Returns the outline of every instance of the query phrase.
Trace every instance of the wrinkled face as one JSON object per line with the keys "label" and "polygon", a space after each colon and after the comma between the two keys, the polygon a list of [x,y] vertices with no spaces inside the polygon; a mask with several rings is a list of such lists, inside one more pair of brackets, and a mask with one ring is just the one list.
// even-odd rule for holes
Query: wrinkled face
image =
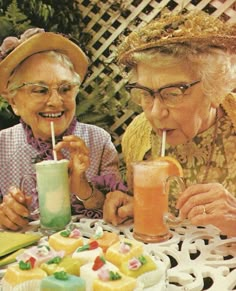
{"label": "wrinkled face", "polygon": [[[146,106],[145,104],[141,104],[147,118],[150,122],[154,130],[158,135],[162,136],[163,130],[166,130],[166,142],[171,145],[183,144],[190,140],[199,133],[204,131],[210,127],[214,123],[215,117],[215,109],[207,97],[204,96],[201,87],[201,81],[185,91],[183,102],[177,104],[173,107],[166,106],[161,100],[159,94],[156,94],[152,106]],[[191,83],[199,79],[198,78],[190,75],[187,65],[175,65],[172,67],[158,69],[143,63],[139,63],[137,67],[137,84],[150,88],[150,89],[157,90],[162,87],[170,85],[183,84]]]}
{"label": "wrinkled face", "polygon": [[[57,136],[63,133],[69,126],[75,114],[75,110],[76,104],[75,100],[76,90],[73,91],[73,96],[66,98],[59,94],[57,89],[53,89],[49,90],[49,94],[45,94],[38,90],[39,88],[24,86],[16,90],[16,93],[9,101],[15,113],[21,117],[31,128],[35,137],[45,140],[49,139],[51,137],[50,126],[50,122],[54,121],[55,135]],[[19,86],[23,83],[37,83],[48,86],[50,88],[56,88],[62,84],[74,81],[74,76],[70,69],[55,58],[55,57],[43,54],[35,54],[22,63],[15,73],[13,81]],[[37,96],[41,96],[42,93],[42,98]]]}

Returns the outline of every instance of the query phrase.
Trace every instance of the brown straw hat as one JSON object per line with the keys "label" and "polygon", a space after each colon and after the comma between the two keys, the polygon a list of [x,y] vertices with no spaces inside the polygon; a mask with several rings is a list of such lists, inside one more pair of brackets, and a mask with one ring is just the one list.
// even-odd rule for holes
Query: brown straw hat
{"label": "brown straw hat", "polygon": [[61,52],[69,57],[74,66],[75,71],[80,75],[82,82],[86,74],[88,66],[88,60],[86,56],[79,46],[62,35],[51,32],[46,32],[42,29],[38,28],[33,28],[26,31],[19,39],[15,37],[9,37],[4,40],[0,48],[0,95],[6,89],[9,78],[12,73],[17,66],[24,60],[28,57],[36,53],[52,50]]}
{"label": "brown straw hat", "polygon": [[118,62],[128,66],[133,66],[132,53],[156,47],[167,47],[172,44],[181,44],[190,46],[197,49],[202,48],[203,52],[206,47],[216,47],[236,53],[236,24],[228,24],[202,11],[193,11],[189,12],[180,12],[179,14],[169,13],[163,14],[160,18],[155,20],[131,33],[121,44],[118,51]]}

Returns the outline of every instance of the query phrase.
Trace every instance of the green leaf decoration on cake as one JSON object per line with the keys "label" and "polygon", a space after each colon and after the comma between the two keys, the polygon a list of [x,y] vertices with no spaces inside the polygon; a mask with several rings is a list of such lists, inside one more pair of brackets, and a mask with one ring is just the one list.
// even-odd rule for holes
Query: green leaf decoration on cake
{"label": "green leaf decoration on cake", "polygon": [[99,246],[97,241],[93,241],[89,243],[82,246],[77,249],[77,252],[79,252],[87,250],[91,250],[95,249]]}
{"label": "green leaf decoration on cake", "polygon": [[68,274],[64,271],[59,271],[61,272],[56,272],[54,273],[54,277],[59,280],[68,280],[69,279]]}
{"label": "green leaf decoration on cake", "polygon": [[117,272],[109,271],[109,276],[110,280],[114,281],[117,280],[121,279],[122,278],[120,274]]}
{"label": "green leaf decoration on cake", "polygon": [[138,259],[142,265],[146,264],[147,262],[146,258],[142,255],[139,257],[138,258]]}
{"label": "green leaf decoration on cake", "polygon": [[19,268],[22,270],[30,270],[32,267],[30,262],[28,261],[29,262],[20,261],[19,264]]}
{"label": "green leaf decoration on cake", "polygon": [[65,237],[69,237],[71,233],[72,232],[68,229],[66,230],[65,230],[61,232],[60,233],[61,236]]}
{"label": "green leaf decoration on cake", "polygon": [[46,262],[48,264],[59,264],[62,260],[62,258],[58,256],[55,257]]}

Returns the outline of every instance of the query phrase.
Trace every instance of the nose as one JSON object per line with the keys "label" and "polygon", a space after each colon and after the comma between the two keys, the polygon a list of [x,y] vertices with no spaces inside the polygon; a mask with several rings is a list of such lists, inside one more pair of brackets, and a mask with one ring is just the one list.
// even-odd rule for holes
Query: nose
{"label": "nose", "polygon": [[154,100],[153,101],[153,105],[151,110],[151,114],[152,118],[155,118],[160,120],[168,116],[169,114],[169,110],[167,106],[162,102],[159,96],[155,96]]}
{"label": "nose", "polygon": [[51,88],[51,90],[50,90],[48,99],[47,103],[50,105],[54,105],[54,106],[59,104],[60,106],[63,102],[63,99],[59,93],[58,92],[57,88]]}

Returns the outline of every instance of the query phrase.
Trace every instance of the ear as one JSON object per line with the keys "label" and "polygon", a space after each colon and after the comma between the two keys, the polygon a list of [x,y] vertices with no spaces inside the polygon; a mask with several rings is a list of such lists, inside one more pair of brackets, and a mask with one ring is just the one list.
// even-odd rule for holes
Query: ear
{"label": "ear", "polygon": [[17,106],[15,102],[14,97],[10,98],[7,99],[9,100],[7,100],[10,105],[11,106],[13,111],[15,114],[15,115],[19,116],[19,114]]}

